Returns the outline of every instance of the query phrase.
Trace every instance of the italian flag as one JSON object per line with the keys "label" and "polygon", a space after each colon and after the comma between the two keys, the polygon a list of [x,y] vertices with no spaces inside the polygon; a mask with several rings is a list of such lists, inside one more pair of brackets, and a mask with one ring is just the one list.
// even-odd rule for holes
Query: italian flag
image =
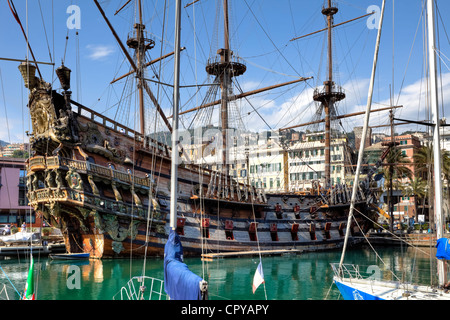
{"label": "italian flag", "polygon": [[30,262],[30,266],[28,274],[27,282],[25,287],[25,291],[23,296],[23,300],[35,300],[34,283],[34,263],[33,256],[31,256]]}

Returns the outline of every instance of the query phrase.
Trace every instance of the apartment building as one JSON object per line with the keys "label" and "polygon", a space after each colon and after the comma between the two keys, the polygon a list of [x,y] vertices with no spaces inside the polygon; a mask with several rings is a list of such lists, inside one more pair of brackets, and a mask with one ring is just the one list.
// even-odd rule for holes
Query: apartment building
{"label": "apartment building", "polygon": [[0,157],[7,157],[12,158],[15,151],[20,151],[27,152],[28,150],[29,144],[27,143],[13,143],[5,146],[0,147]]}
{"label": "apartment building", "polygon": [[[307,190],[311,188],[314,181],[319,182],[322,186],[324,185],[325,155],[325,144],[323,131],[314,133],[307,133],[301,140],[294,143],[290,146],[288,154],[289,180],[289,187],[291,191]],[[351,159],[352,151],[348,144],[348,139],[344,134],[332,139],[330,148],[331,158],[330,171],[331,169],[331,184],[350,183],[345,177],[351,172]]]}
{"label": "apartment building", "polygon": [[[278,135],[263,135],[256,138],[254,134],[250,134],[240,136],[246,143],[236,144],[229,146],[228,159],[228,166],[229,174],[242,183],[248,183],[258,188],[262,188],[267,192],[290,192],[310,189],[315,181],[324,186],[325,154],[324,132],[316,132],[296,136],[287,144],[282,144]],[[331,146],[331,184],[352,183],[346,180],[346,176],[352,169],[350,165],[352,151],[348,145],[348,140],[345,135],[341,135],[337,138],[332,139]],[[193,145],[185,147],[186,152],[190,155],[192,161],[210,169],[221,170],[221,151],[206,142],[201,145]]]}
{"label": "apartment building", "polygon": [[26,159],[21,159],[1,157],[0,160],[0,223],[10,223],[19,226],[24,222],[36,226],[41,226],[41,220],[37,219],[36,218],[33,208],[28,205],[28,201],[26,195]]}

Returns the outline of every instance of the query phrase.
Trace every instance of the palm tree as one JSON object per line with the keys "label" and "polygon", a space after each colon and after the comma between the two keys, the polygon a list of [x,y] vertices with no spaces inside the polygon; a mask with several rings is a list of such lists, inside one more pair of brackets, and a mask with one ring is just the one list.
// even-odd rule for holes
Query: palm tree
{"label": "palm tree", "polygon": [[[433,144],[422,146],[414,156],[414,161],[416,172],[424,181],[428,181],[430,185],[434,185],[433,168],[434,161],[432,156],[433,154]],[[450,152],[446,150],[442,150],[442,172],[443,176],[447,182],[447,207],[450,208]],[[430,211],[429,216],[430,226],[434,231],[434,215]],[[429,199],[434,199],[434,192],[433,188],[429,188]]]}
{"label": "palm tree", "polygon": [[428,193],[428,187],[427,182],[422,179],[421,177],[416,176],[410,179],[408,184],[403,186],[402,191],[405,197],[406,196],[413,196],[414,198],[414,205],[415,221],[418,221],[418,203],[420,199],[424,199]]}
{"label": "palm tree", "polygon": [[[425,182],[426,180],[429,186],[433,185],[433,174],[432,176],[433,168],[433,147],[430,143],[425,145],[421,146],[413,156],[416,175],[421,177]],[[431,205],[428,213],[430,229],[434,230],[434,215],[432,211],[433,210]],[[434,188],[428,188],[428,204],[430,204],[430,199],[434,199]]]}
{"label": "palm tree", "polygon": [[394,188],[398,190],[400,185],[404,184],[402,181],[406,178],[410,179],[412,176],[412,172],[408,165],[412,163],[410,161],[400,148],[393,146],[390,150],[385,159],[386,165],[384,169],[385,185],[385,189],[390,191],[388,194],[388,202],[390,205],[390,213],[391,217],[390,222],[390,230],[393,231],[393,222],[394,224],[393,210],[392,191]]}

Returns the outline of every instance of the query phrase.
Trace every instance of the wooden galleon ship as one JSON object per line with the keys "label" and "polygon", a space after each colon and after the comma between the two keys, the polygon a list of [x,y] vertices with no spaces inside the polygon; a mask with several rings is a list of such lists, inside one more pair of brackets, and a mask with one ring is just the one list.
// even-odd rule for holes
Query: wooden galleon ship
{"label": "wooden galleon ship", "polygon": [[[29,92],[29,108],[33,132],[29,135],[32,154],[28,164],[28,196],[30,205],[54,227],[62,229],[68,253],[87,252],[94,258],[162,255],[169,231],[170,182],[171,170],[171,148],[145,134],[145,124],[143,120],[144,95],[148,95],[169,129],[170,124],[143,76],[143,69],[150,64],[145,62],[145,51],[153,48],[154,43],[144,35],[142,20],[135,24],[134,36],[128,38],[127,45],[136,54],[132,57],[120,40],[98,2],[94,0],[132,67],[130,74],[136,73],[141,114],[141,131],[138,132],[72,100],[70,88],[70,69],[63,65],[56,70],[62,89],[55,89],[41,77],[36,76],[37,62],[22,63],[19,67]],[[181,237],[185,255],[196,255],[213,252],[281,252],[292,249],[304,251],[338,248],[342,246],[346,225],[348,206],[342,202],[331,209],[326,200],[331,195],[319,190],[302,195],[296,194],[265,195],[264,190],[236,180],[225,170],[219,172],[192,164],[182,164],[178,170],[178,207],[177,230]],[[233,61],[229,45],[226,40],[224,48],[219,50],[220,60],[208,65],[207,72],[216,76],[221,86],[222,129],[228,129],[226,114],[230,79],[245,73],[245,66]],[[360,200],[361,210],[365,207],[369,194],[363,191]],[[183,151],[181,147],[178,151],[182,157]]]}

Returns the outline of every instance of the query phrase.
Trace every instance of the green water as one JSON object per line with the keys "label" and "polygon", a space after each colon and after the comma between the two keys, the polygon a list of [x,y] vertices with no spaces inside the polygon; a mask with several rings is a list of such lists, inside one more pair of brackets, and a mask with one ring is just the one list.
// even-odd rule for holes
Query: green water
{"label": "green water", "polygon": [[[190,258],[185,260],[191,270],[209,281],[209,300],[266,300],[305,300],[337,300],[341,298],[337,289],[332,283],[333,273],[330,263],[339,262],[341,251],[331,251],[327,252],[307,253],[299,255],[262,257],[262,261],[265,279],[265,284],[260,286],[253,295],[252,290],[252,279],[259,261],[259,257],[247,258],[227,258],[203,263],[198,259]],[[37,300],[111,300],[132,276],[140,276],[143,272],[144,259],[128,260],[97,260],[81,262],[58,262],[34,256]],[[378,258],[372,249],[367,248],[349,250],[346,255],[345,263],[360,265],[361,274],[367,273],[373,275],[374,269],[380,271],[377,275],[384,279],[392,279],[392,270],[396,273],[397,277],[405,281],[426,284],[436,280],[430,266],[435,270],[434,260],[427,249],[377,248]],[[14,287],[21,293],[24,289],[30,260],[23,258],[0,260],[0,265],[7,277],[0,270],[0,291],[5,283],[9,299],[20,299]],[[163,279],[163,259],[146,259],[145,275]],[[5,298],[5,292],[0,295],[1,300]]]}

